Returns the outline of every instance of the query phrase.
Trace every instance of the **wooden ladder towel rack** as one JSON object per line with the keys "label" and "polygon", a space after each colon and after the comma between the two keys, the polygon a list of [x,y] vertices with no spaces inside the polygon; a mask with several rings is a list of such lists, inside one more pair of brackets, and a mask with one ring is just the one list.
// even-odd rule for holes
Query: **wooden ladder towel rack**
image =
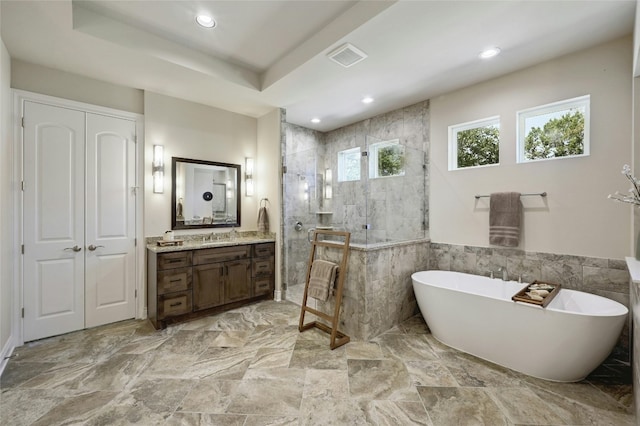
{"label": "wooden ladder towel rack", "polygon": [[[330,347],[332,350],[345,344],[350,341],[350,337],[346,335],[338,330],[338,324],[342,299],[343,286],[346,275],[349,252],[350,232],[327,230],[320,230],[316,229],[311,242],[312,246],[309,258],[306,281],[302,303],[299,324],[299,331],[302,332],[315,327],[329,334],[330,334]],[[318,247],[324,247],[343,250],[339,266],[337,280],[335,287],[334,314],[330,315],[307,306],[308,293],[312,264],[316,257]],[[321,322],[315,321],[305,324],[304,319],[306,311],[329,322],[330,326]],[[325,240],[319,239],[320,235],[343,238],[344,241]]]}

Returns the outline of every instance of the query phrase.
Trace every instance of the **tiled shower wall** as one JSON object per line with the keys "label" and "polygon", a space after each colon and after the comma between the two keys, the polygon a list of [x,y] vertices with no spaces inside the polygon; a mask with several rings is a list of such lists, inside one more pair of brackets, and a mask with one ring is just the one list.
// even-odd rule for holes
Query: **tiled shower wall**
{"label": "tiled shower wall", "polygon": [[[522,250],[505,248],[490,248],[434,243],[430,244],[429,269],[454,271],[486,276],[492,271],[497,272],[499,268],[506,268],[509,280],[516,280],[520,278],[526,283],[537,279],[561,284],[563,288],[578,290],[603,296],[619,302],[628,307],[630,302],[629,287],[629,274],[624,260],[544,253],[526,252]],[[629,361],[629,323],[624,328],[614,352],[614,358],[625,361]]]}
{"label": "tiled shower wall", "polygon": [[[352,242],[369,243],[422,239],[427,237],[428,203],[427,192],[428,174],[424,167],[429,149],[429,100],[371,118],[330,132],[324,133],[288,123],[284,124],[283,162],[287,169],[283,179],[283,236],[285,267],[284,283],[288,286],[304,283],[304,274],[310,246],[307,240],[307,230],[318,225],[332,226],[337,230],[350,231]],[[350,182],[338,182],[337,165],[338,152],[359,146],[364,151],[369,141],[382,141],[396,138],[405,148],[405,176],[376,179],[368,179],[367,161],[362,161],[361,180]],[[323,193],[325,168],[333,171],[332,198],[326,199]],[[301,222],[303,229],[299,231],[294,230],[295,222]],[[302,192],[306,184],[308,188],[307,200]],[[319,211],[332,213],[327,215],[317,215]],[[371,225],[369,230],[362,229],[365,224]]]}

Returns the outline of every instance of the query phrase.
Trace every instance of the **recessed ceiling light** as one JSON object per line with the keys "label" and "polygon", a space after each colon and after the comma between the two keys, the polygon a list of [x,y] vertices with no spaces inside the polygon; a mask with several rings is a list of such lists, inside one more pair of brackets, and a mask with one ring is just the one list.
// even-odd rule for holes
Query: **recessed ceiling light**
{"label": "recessed ceiling light", "polygon": [[322,121],[318,118],[314,118],[310,120],[312,121],[311,122],[315,124],[319,123]]}
{"label": "recessed ceiling light", "polygon": [[196,18],[196,22],[201,26],[207,28],[212,28],[216,26],[216,22],[211,16],[202,14],[203,15],[198,15]]}
{"label": "recessed ceiling light", "polygon": [[497,56],[501,51],[501,49],[497,47],[492,47],[485,50],[480,53],[479,57],[483,59],[488,59]]}
{"label": "recessed ceiling light", "polygon": [[367,96],[362,99],[362,103],[368,104],[373,102],[375,100],[372,97],[368,96]]}

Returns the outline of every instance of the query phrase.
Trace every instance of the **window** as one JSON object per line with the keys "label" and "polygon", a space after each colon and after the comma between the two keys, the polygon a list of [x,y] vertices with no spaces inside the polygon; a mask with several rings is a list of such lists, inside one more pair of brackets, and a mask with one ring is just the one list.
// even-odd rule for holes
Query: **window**
{"label": "window", "polygon": [[345,150],[338,152],[338,182],[349,181],[355,181],[360,180],[360,161],[361,157],[360,148],[356,147],[351,149]]}
{"label": "window", "polygon": [[465,168],[492,165],[499,163],[499,147],[500,125],[500,118],[496,116],[480,120],[449,126],[449,170],[455,170]]}
{"label": "window", "polygon": [[369,145],[369,178],[375,178],[397,176],[404,176],[404,165],[405,161],[404,146],[399,144],[398,138],[394,140],[384,141]]}
{"label": "window", "polygon": [[518,112],[518,162],[525,162],[566,157],[584,156],[589,155],[589,121],[590,95],[584,96],[537,107]]}

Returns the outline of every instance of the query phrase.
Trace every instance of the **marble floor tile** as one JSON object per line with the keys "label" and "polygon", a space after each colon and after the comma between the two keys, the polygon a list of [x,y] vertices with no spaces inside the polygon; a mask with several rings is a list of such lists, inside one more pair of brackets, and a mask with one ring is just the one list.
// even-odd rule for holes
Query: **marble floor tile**
{"label": "marble floor tile", "polygon": [[406,361],[405,364],[413,385],[418,386],[452,387],[460,386],[448,369],[443,365],[441,361]]}
{"label": "marble floor tile", "polygon": [[217,332],[218,336],[214,339],[210,345],[210,347],[243,347],[247,342],[251,331],[244,330],[242,331],[231,330],[227,331],[221,331]]}
{"label": "marble floor tile", "polygon": [[325,343],[320,343],[310,340],[298,340],[295,345],[290,364],[291,368],[333,369],[341,369],[346,370],[347,365],[346,351],[344,345],[333,350],[330,349],[328,339],[325,334]]}
{"label": "marble floor tile", "polygon": [[358,341],[354,341],[345,346],[346,350],[346,354],[348,359],[381,359],[384,357],[381,349],[379,344],[375,343],[364,342]]}
{"label": "marble floor tile", "polygon": [[263,347],[258,350],[254,358],[249,365],[248,369],[265,368],[285,368],[289,366],[293,351],[289,349]]}
{"label": "marble floor tile", "polygon": [[348,399],[330,399],[304,398],[300,410],[300,426],[346,426],[375,425],[374,414],[372,411],[372,404],[368,401],[360,401]]}
{"label": "marble floor tile", "polygon": [[242,415],[196,413],[178,412],[170,416],[164,424],[168,426],[243,426],[246,420],[246,416]]}
{"label": "marble floor tile", "polygon": [[511,370],[461,352],[440,354],[440,359],[454,377],[460,386],[479,387],[515,387],[524,386],[524,384],[518,377],[519,375]]}
{"label": "marble floor tile", "polygon": [[197,330],[180,330],[156,349],[157,351],[163,353],[168,353],[192,355],[197,355],[203,352],[218,338],[220,333],[215,331]]}
{"label": "marble floor tile", "polygon": [[511,422],[515,424],[548,425],[560,425],[564,423],[563,419],[552,409],[547,401],[543,400],[531,390],[527,388],[488,388],[487,392],[507,416]]}
{"label": "marble floor tile", "polygon": [[52,362],[45,363],[43,362],[25,362],[18,361],[8,364],[0,379],[0,389],[4,389],[18,386],[27,381],[57,366],[59,364]]}
{"label": "marble floor tile", "polygon": [[434,426],[427,413],[422,402],[400,401],[374,401],[373,404],[375,411],[375,418],[377,426],[395,426],[399,425],[408,426]]}
{"label": "marble floor tile", "polygon": [[617,426],[634,425],[632,389],[628,382],[596,374],[581,383],[561,384],[535,379],[449,348],[435,340],[419,315],[369,341],[354,341],[331,351],[328,334],[316,329],[298,333],[299,306],[292,303],[267,301],[156,331],[148,321],[131,320],[41,340],[16,348],[0,379],[0,424],[13,426],[82,424],[87,426],[124,425],[241,425],[245,426],[292,425],[415,425],[438,426],[474,424],[519,426],[523,424]]}
{"label": "marble floor tile", "polygon": [[412,317],[400,324],[401,329],[407,334],[427,334],[430,332],[428,327],[426,323],[421,315],[417,315]]}
{"label": "marble floor tile", "polygon": [[389,400],[420,401],[415,386],[413,386],[405,365],[400,360],[348,360],[349,393],[352,398],[368,400]]}
{"label": "marble floor tile", "polygon": [[38,389],[51,389],[60,387],[73,388],[73,384],[78,380],[78,378],[84,375],[94,367],[94,364],[88,363],[72,363],[58,366],[36,376],[25,382],[20,387]]}
{"label": "marble floor tile", "polygon": [[299,333],[297,325],[279,325],[275,326],[263,325],[256,326],[247,339],[246,346],[249,347],[276,348],[293,349],[300,333]]}
{"label": "marble floor tile", "polygon": [[91,418],[91,416],[102,408],[115,397],[118,393],[112,392],[97,391],[66,399],[58,405],[55,406],[31,425],[36,426],[48,426],[62,424],[80,424]]}
{"label": "marble floor tile", "polygon": [[15,388],[7,390],[3,390],[0,396],[0,424],[4,425],[21,426],[31,425],[35,421],[54,407],[64,402],[65,398],[49,390],[37,389],[24,389]]}
{"label": "marble floor tile", "polygon": [[141,376],[168,378],[182,378],[184,375],[198,359],[199,355],[191,355],[168,353],[154,353],[151,360],[141,374]]}
{"label": "marble floor tile", "polygon": [[303,397],[308,398],[339,399],[345,399],[349,398],[349,383],[348,372],[345,370],[321,370],[307,369],[305,379]]}
{"label": "marble floor tile", "polygon": [[224,413],[241,381],[228,380],[204,379],[198,381],[191,389],[180,404],[177,411],[207,413]]}
{"label": "marble floor tile", "polygon": [[298,416],[303,390],[303,385],[295,381],[276,379],[256,378],[258,379],[246,379],[242,380],[232,398],[227,410],[228,413],[237,414]]}
{"label": "marble floor tile", "polygon": [[483,425],[490,426],[509,425],[509,421],[496,404],[482,388],[446,387],[418,387],[417,389],[429,416],[434,425],[443,426]]}
{"label": "marble floor tile", "polygon": [[128,392],[119,394],[119,399],[115,402],[119,405],[129,405],[138,407],[143,406],[153,412],[170,414],[174,412],[185,397],[197,382],[197,381],[181,379],[145,378],[138,378],[128,387]]}
{"label": "marble floor tile", "polygon": [[268,416],[248,415],[245,422],[244,426],[298,426],[299,422],[297,417],[283,416]]}
{"label": "marble floor tile", "polygon": [[386,333],[372,340],[379,344],[385,356],[395,357],[404,361],[415,360],[436,360],[437,356],[426,339],[425,335],[388,334]]}
{"label": "marble floor tile", "polygon": [[231,380],[236,379],[241,379],[244,375],[250,364],[258,352],[258,348],[217,348],[213,347],[206,350],[184,373],[184,377],[194,379],[214,378]]}

